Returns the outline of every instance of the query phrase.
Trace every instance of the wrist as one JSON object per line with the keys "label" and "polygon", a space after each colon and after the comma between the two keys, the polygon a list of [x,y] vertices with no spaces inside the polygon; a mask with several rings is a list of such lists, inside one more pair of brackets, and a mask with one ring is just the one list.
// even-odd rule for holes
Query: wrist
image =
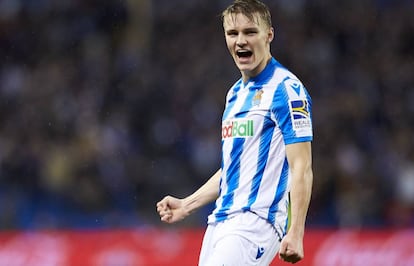
{"label": "wrist", "polygon": [[288,231],[288,233],[289,233],[294,236],[297,237],[303,238],[304,234],[304,228],[303,226],[299,226],[291,225]]}
{"label": "wrist", "polygon": [[194,200],[189,197],[182,199],[182,209],[185,215],[187,216],[194,212],[196,208],[196,204],[195,200]]}

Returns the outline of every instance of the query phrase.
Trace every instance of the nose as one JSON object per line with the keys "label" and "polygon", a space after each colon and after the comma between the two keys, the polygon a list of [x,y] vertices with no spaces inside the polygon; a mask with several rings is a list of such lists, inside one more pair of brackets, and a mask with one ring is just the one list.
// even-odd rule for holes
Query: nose
{"label": "nose", "polygon": [[246,40],[245,36],[243,34],[239,34],[236,41],[236,45],[240,47],[242,47],[247,43]]}

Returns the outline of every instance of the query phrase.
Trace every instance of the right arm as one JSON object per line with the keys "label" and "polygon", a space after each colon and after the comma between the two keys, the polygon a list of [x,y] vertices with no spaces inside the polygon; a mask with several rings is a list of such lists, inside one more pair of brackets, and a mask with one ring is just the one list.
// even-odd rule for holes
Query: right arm
{"label": "right arm", "polygon": [[217,199],[219,192],[219,186],[220,182],[221,170],[218,170],[208,181],[197,190],[186,198],[180,199],[171,196],[167,196],[157,203],[157,210],[160,216],[162,221],[168,223],[173,223],[179,221],[183,219],[201,207]]}

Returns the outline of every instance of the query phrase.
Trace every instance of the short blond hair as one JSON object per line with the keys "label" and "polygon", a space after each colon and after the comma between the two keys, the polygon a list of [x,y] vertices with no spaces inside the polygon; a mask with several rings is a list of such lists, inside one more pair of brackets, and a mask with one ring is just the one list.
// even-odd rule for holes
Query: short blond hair
{"label": "short blond hair", "polygon": [[[271,15],[268,7],[262,2],[258,0],[236,0],[231,4],[221,13],[221,18],[224,23],[224,19],[227,15],[242,14],[248,18],[249,20],[254,21],[256,13],[260,19],[264,22],[267,27],[272,27]],[[256,22],[259,23],[259,21]]]}

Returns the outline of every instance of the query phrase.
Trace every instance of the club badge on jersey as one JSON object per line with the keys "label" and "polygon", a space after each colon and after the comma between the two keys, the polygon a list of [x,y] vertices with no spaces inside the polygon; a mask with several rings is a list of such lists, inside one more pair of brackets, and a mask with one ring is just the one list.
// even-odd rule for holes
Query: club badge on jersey
{"label": "club badge on jersey", "polygon": [[252,106],[259,106],[261,102],[263,93],[264,93],[263,89],[259,89],[261,90],[257,90],[252,100]]}

